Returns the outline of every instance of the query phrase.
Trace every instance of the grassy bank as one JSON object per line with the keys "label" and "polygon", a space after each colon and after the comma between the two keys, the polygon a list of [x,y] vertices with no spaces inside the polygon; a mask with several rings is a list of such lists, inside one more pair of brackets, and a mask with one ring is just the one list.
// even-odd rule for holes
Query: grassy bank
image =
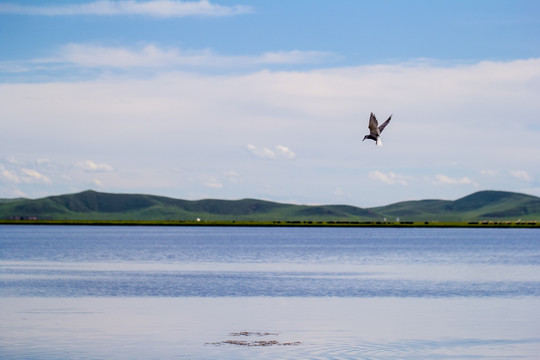
{"label": "grassy bank", "polygon": [[540,222],[534,221],[481,221],[459,222],[370,222],[344,221],[153,221],[109,220],[0,220],[0,225],[88,225],[111,226],[226,226],[249,227],[420,227],[443,228],[447,227],[464,228],[540,228]]}

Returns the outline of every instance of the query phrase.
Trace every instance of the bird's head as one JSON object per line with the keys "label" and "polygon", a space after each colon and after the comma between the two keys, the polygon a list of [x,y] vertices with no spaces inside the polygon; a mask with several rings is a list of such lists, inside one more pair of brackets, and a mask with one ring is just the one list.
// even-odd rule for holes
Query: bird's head
{"label": "bird's head", "polygon": [[368,139],[368,135],[365,135],[362,141],[364,141],[367,137]]}

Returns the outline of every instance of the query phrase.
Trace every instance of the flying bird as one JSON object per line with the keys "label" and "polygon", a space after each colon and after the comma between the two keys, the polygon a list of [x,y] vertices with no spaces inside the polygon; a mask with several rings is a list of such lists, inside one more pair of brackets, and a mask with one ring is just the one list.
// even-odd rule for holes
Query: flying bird
{"label": "flying bird", "polygon": [[365,136],[363,140],[363,141],[366,139],[370,139],[375,141],[377,146],[382,146],[382,142],[380,139],[380,135],[384,129],[388,124],[392,118],[392,114],[382,125],[379,126],[376,117],[373,113],[371,113],[368,127],[370,131],[370,134]]}

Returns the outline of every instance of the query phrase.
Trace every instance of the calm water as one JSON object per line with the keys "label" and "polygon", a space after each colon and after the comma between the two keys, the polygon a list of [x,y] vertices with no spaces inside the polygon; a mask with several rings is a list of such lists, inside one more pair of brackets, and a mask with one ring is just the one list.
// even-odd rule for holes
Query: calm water
{"label": "calm water", "polygon": [[25,359],[254,359],[305,358],[318,359],[537,359],[540,352],[540,231],[533,229],[413,229],[243,228],[31,226],[0,226],[0,358]]}

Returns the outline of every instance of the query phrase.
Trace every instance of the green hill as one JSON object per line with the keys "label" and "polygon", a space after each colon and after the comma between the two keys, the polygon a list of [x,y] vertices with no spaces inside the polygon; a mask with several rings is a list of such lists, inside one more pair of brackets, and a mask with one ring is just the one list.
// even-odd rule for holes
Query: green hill
{"label": "green hill", "polygon": [[398,217],[403,221],[468,221],[499,220],[536,220],[540,219],[540,198],[534,196],[511,192],[495,191],[480,191],[454,201],[442,200],[426,200],[401,202],[381,207],[377,207],[370,210],[389,218]]}
{"label": "green hill", "polygon": [[523,194],[498,191],[481,191],[454,201],[444,200],[426,200],[401,202],[385,206],[366,209],[347,205],[324,205],[314,206],[287,204],[253,199],[231,200],[221,200],[209,199],[193,201],[143,194],[116,194],[85,191],[80,193],[54,196],[38,199],[0,199],[0,219],[82,220],[194,220],[198,218],[210,221],[222,220],[229,221],[381,221],[386,217],[390,222],[398,218],[402,221],[435,221],[534,220],[540,220],[540,198]]}
{"label": "green hill", "polygon": [[319,219],[336,220],[363,217],[372,220],[376,217],[368,211],[356,207],[339,205],[333,206],[316,206],[294,205],[253,199],[231,200],[222,200],[208,199],[195,201],[183,200],[151,195],[131,194],[119,194],[101,193],[93,191],[86,191],[81,193],[47,197],[35,200],[23,199],[0,202],[0,219],[27,218],[49,219],[60,220],[194,220],[198,218],[209,220],[281,221]]}

